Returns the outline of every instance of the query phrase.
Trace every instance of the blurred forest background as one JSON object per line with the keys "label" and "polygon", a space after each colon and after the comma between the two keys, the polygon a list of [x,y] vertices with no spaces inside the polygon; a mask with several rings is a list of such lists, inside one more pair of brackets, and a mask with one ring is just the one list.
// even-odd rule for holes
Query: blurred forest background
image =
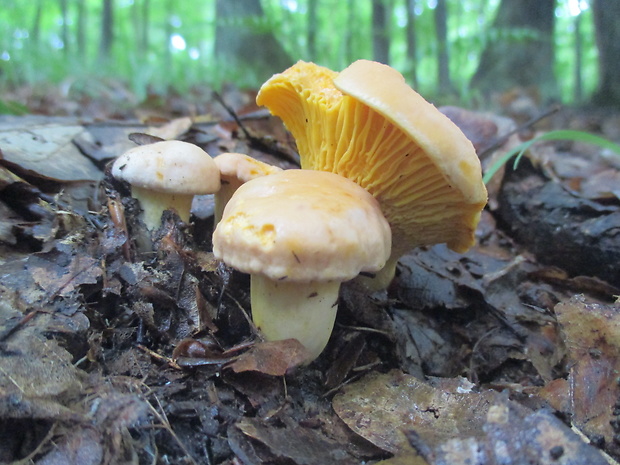
{"label": "blurred forest background", "polygon": [[339,71],[358,58],[368,58],[390,64],[403,73],[411,85],[433,101],[481,106],[517,89],[533,94],[541,102],[620,106],[620,0],[173,0],[2,0],[0,19],[0,90],[0,111],[16,111],[26,99],[53,88],[67,96],[108,95],[128,105],[142,101],[150,95],[199,93],[197,89],[219,89],[228,82],[242,88],[256,88],[273,73],[280,72],[299,59],[313,61]]}

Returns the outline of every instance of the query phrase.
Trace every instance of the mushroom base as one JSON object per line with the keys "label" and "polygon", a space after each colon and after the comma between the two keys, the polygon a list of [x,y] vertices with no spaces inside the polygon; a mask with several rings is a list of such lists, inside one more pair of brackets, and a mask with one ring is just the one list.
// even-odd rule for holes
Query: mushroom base
{"label": "mushroom base", "polygon": [[251,275],[251,300],[253,320],[255,324],[268,341],[295,338],[309,351],[308,363],[317,358],[326,346],[331,334],[336,316],[340,282],[304,282],[274,281],[262,275]]}
{"label": "mushroom base", "polygon": [[132,196],[138,200],[143,211],[142,219],[148,229],[152,231],[159,228],[163,211],[170,209],[174,209],[182,221],[189,222],[189,219],[193,195],[174,194],[158,192],[134,186],[132,186]]}

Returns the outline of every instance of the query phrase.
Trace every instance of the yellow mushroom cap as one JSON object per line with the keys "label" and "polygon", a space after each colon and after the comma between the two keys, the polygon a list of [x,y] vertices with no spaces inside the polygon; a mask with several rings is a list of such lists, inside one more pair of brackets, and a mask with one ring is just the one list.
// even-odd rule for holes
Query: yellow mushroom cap
{"label": "yellow mushroom cap", "polygon": [[136,187],[154,191],[175,194],[200,195],[214,193],[220,189],[220,175],[219,170],[209,154],[196,145],[182,141],[170,140],[135,147],[124,153],[114,162],[111,172],[116,179],[123,180]]}
{"label": "yellow mushroom cap", "polygon": [[303,168],[330,171],[349,178],[370,192],[378,201],[392,229],[394,254],[398,256],[417,246],[445,242],[453,250],[463,252],[473,245],[475,229],[487,198],[479,160],[471,143],[454,123],[407,85],[402,75],[392,68],[373,61],[359,60],[338,74],[312,63],[299,62],[281,74],[275,75],[262,86],[257,98],[257,103],[268,107],[272,113],[280,117],[296,139]]}
{"label": "yellow mushroom cap", "polygon": [[247,155],[239,153],[226,152],[216,156],[214,160],[220,171],[221,179],[223,183],[244,183],[256,177],[267,175],[282,171],[279,167],[268,164],[255,159]]}
{"label": "yellow mushroom cap", "polygon": [[253,179],[239,187],[226,206],[223,217],[213,235],[213,249],[215,256],[234,268],[250,274],[262,274],[273,280],[301,282],[310,281],[345,281],[353,278],[361,271],[377,271],[383,267],[390,255],[391,241],[390,229],[375,199],[361,187],[347,179],[331,173],[305,170],[286,170],[271,175]]}

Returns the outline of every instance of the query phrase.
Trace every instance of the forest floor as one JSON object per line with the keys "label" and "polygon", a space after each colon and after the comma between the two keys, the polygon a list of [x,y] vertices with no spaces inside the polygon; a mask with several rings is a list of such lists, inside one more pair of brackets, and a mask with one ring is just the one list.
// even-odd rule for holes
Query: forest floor
{"label": "forest floor", "polygon": [[[210,92],[195,92],[190,96],[151,97],[139,105],[121,88],[109,86],[101,99],[23,88],[13,94],[35,114],[0,118],[0,463],[73,464],[361,464],[606,464],[620,457],[620,158],[602,148],[575,142],[546,142],[533,146],[516,169],[506,165],[488,184],[489,200],[477,232],[477,246],[460,255],[441,245],[416,249],[402,258],[390,289],[370,296],[351,282],[342,286],[335,330],[325,352],[309,366],[299,366],[295,342],[261,343],[250,321],[249,277],[219,265],[211,253],[213,199],[206,195],[195,200],[191,226],[180,222],[175,215],[166,213],[147,253],[135,246],[148,235],[136,218],[137,206],[124,189],[108,177],[109,161],[150,136],[194,142],[213,156],[223,152],[241,152],[286,169],[298,166],[294,143],[279,121],[253,104],[254,94],[230,88],[213,98]],[[524,122],[546,110],[521,94],[491,112],[475,112],[455,107],[443,108],[474,143],[486,169],[508,149],[538,133],[552,129],[580,129],[620,142],[620,113],[599,109],[560,109],[532,126]]]}

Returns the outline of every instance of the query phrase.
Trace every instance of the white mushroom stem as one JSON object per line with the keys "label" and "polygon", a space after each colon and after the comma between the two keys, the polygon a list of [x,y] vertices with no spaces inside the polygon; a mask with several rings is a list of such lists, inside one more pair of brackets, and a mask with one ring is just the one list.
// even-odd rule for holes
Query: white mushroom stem
{"label": "white mushroom stem", "polygon": [[308,362],[316,359],[326,346],[332,331],[337,311],[340,282],[335,281],[323,282],[314,281],[310,282],[296,282],[281,280],[272,280],[263,275],[253,274],[251,278],[251,301],[253,321],[264,336],[269,341],[295,338],[308,350],[309,354]]}
{"label": "white mushroom stem", "polygon": [[143,211],[142,219],[148,229],[152,231],[156,229],[160,226],[162,213],[168,209],[174,209],[182,221],[189,222],[191,206],[194,194],[173,194],[154,191],[136,186],[132,186],[132,196],[138,200]]}
{"label": "white mushroom stem", "polygon": [[235,192],[243,183],[243,181],[234,179],[236,180],[232,180],[222,181],[220,190],[214,194],[214,225],[217,225],[220,221],[222,217],[224,209],[226,205],[232,196]]}

